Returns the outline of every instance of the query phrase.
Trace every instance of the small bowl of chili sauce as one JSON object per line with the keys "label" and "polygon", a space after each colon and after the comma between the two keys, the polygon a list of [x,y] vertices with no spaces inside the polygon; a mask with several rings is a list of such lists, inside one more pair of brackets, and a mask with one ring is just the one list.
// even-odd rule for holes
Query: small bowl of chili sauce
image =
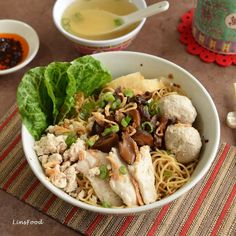
{"label": "small bowl of chili sauce", "polygon": [[30,62],[34,58],[38,51],[39,47],[39,40],[38,36],[36,32],[32,27],[27,24],[23,22],[9,19],[0,20],[0,75],[2,75],[14,72],[22,68]]}

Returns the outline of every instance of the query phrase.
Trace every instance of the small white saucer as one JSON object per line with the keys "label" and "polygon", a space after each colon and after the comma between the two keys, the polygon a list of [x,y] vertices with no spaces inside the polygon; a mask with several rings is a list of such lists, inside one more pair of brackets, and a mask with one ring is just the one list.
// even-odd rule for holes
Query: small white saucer
{"label": "small white saucer", "polygon": [[36,55],[38,51],[39,47],[39,38],[35,30],[29,25],[23,22],[15,20],[9,19],[4,19],[0,20],[0,34],[2,33],[3,34],[7,33],[12,34],[17,34],[22,37],[27,41],[29,47],[29,51],[25,59],[20,63],[13,67],[8,69],[0,70],[0,75],[3,75],[11,73],[16,71],[22,68],[28,64]]}

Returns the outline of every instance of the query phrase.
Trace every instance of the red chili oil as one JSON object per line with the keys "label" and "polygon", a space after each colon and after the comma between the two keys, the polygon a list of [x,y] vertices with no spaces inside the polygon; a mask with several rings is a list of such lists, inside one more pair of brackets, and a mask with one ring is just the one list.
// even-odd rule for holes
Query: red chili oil
{"label": "red chili oil", "polygon": [[29,46],[27,42],[24,38],[17,34],[4,33],[0,33],[0,70],[8,69],[14,67],[25,59],[27,55],[29,50]]}

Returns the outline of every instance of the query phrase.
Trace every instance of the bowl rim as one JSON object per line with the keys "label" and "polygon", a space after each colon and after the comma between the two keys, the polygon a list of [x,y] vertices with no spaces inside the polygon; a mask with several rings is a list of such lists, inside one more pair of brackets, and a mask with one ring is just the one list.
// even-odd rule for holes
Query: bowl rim
{"label": "bowl rim", "polygon": [[[75,42],[85,44],[83,45],[90,44],[88,45],[98,44],[102,46],[105,45],[112,44],[112,45],[117,43],[115,42],[122,42],[130,38],[135,35],[140,31],[144,24],[146,20],[146,18],[145,18],[132,30],[128,32],[128,33],[116,38],[109,39],[103,40],[95,40],[87,39],[77,36],[74,35],[66,31],[62,26],[56,19],[56,13],[57,15],[56,8],[58,4],[59,4],[60,0],[56,0],[53,7],[53,21],[58,30],[68,38],[74,41]],[[141,0],[144,5],[145,9],[147,6],[147,5],[145,0]]]}
{"label": "bowl rim", "polygon": [[[187,71],[181,67],[170,61],[160,57],[149,54],[139,52],[127,51],[117,51],[113,52],[104,52],[91,55],[98,59],[105,54],[120,54],[137,55],[151,58],[168,64],[171,66],[176,68],[184,73],[191,78],[193,83],[197,84],[206,96],[213,110],[213,118],[216,124],[215,128],[216,130],[216,136],[212,145],[212,152],[210,157],[208,161],[204,166],[199,172],[197,176],[191,181],[191,184],[187,184],[183,185],[180,189],[171,195],[158,201],[156,201],[150,204],[131,208],[104,208],[91,205],[80,201],[70,196],[62,190],[61,190],[56,187],[37,171],[33,165],[28,154],[27,145],[26,141],[24,137],[29,134],[27,129],[22,123],[22,139],[24,152],[27,160],[30,166],[34,173],[43,185],[58,197],[73,205],[81,208],[86,210],[102,214],[119,215],[127,215],[140,213],[145,212],[159,208],[173,201],[183,195],[196,185],[205,175],[211,166],[213,161],[216,157],[218,151],[220,140],[220,123],[218,113],[215,105],[210,95],[202,84],[191,74]],[[61,197],[60,191],[61,191],[67,195]]]}
{"label": "bowl rim", "polygon": [[[31,54],[28,53],[27,57],[21,62],[15,66],[8,69],[2,70],[0,70],[0,75],[4,75],[7,74],[12,73],[22,68],[32,61],[36,55],[39,49],[39,46],[40,42],[39,37],[37,33],[33,27],[26,23],[25,22],[13,19],[0,19],[0,23],[7,23],[5,24],[11,23],[22,26],[23,27],[34,37],[34,49],[31,53]],[[28,40],[25,36],[22,36],[27,42],[30,48],[31,45]],[[17,31],[16,34],[18,34]],[[8,32],[3,32],[6,33]]]}

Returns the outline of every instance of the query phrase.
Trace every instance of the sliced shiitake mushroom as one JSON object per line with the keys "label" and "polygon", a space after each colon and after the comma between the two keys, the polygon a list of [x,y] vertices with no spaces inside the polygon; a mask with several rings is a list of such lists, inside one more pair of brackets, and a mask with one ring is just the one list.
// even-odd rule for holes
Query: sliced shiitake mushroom
{"label": "sliced shiitake mushroom", "polygon": [[98,135],[102,133],[104,129],[104,126],[99,125],[96,121],[95,121],[92,127],[91,134],[91,135],[95,135],[98,134]]}
{"label": "sliced shiitake mushroom", "polygon": [[154,143],[155,147],[160,148],[162,147],[163,143],[163,141],[161,137],[160,137],[155,134],[154,135]]}
{"label": "sliced shiitake mushroom", "polygon": [[138,110],[142,118],[142,120],[146,120],[150,121],[151,117],[151,115],[150,114],[147,106],[140,105],[139,107],[138,105]]}
{"label": "sliced shiitake mushroom", "polygon": [[136,158],[136,150],[138,150],[137,144],[136,143],[127,133],[123,132],[122,135],[122,140],[123,141],[119,142],[119,152],[122,159],[128,164],[133,164]]}
{"label": "sliced shiitake mushroom", "polygon": [[96,141],[92,148],[95,149],[97,149],[104,152],[109,153],[112,147],[116,146],[118,143],[119,139],[118,134],[114,133],[111,134],[107,136],[102,137],[102,136]]}
{"label": "sliced shiitake mushroom", "polygon": [[136,109],[132,110],[131,110],[127,112],[132,118],[133,120],[133,124],[131,125],[135,128],[138,128],[140,126],[141,122],[141,117],[139,111]]}
{"label": "sliced shiitake mushroom", "polygon": [[135,134],[132,137],[133,139],[139,146],[148,145],[151,147],[152,147],[154,143],[153,136],[149,133],[147,131],[141,130],[137,130]]}

